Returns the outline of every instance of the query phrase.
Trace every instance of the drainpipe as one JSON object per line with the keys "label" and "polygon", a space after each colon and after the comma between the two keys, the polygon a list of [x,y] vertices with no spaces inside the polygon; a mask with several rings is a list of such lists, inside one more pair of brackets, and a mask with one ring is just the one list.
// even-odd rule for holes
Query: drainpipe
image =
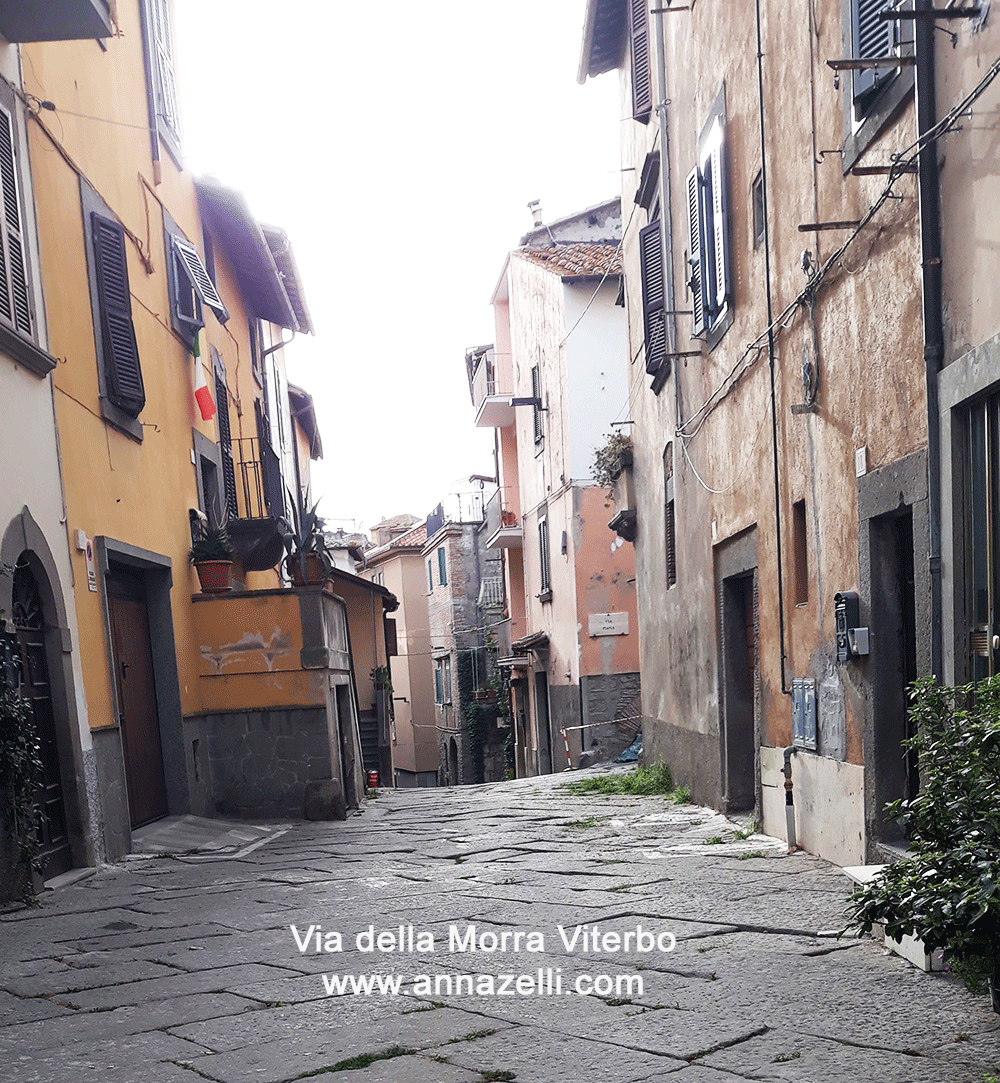
{"label": "drainpipe", "polygon": [[[790,695],[791,691],[786,682],[786,655],[780,493],[776,391],[776,362],[773,323],[769,231],[769,219],[763,78],[762,26],[760,0],[756,0],[757,65],[758,73],[759,138],[760,142],[762,203],[764,232],[763,237],[767,318],[767,345],[769,362],[775,528],[781,690],[784,695]],[[790,766],[788,780],[785,786],[790,786]],[[786,765],[790,761],[786,751]],[[788,799],[790,804],[791,794],[789,788]]]}
{"label": "drainpipe", "polygon": [[783,773],[785,778],[784,786],[785,792],[786,832],[788,845],[788,852],[792,853],[797,849],[796,828],[791,765],[791,756],[798,752],[798,747],[794,746],[785,747],[783,755],[784,761]]}
{"label": "drainpipe", "polygon": [[[942,304],[941,219],[937,140],[931,138],[920,148],[918,166],[925,374],[927,405],[928,461],[929,565],[931,584],[931,675],[942,680],[943,645],[942,628],[943,607],[941,575],[941,497],[940,428],[938,398],[938,376],[944,357],[944,337]],[[918,139],[923,139],[936,123],[934,21],[932,0],[915,0],[916,107]]]}

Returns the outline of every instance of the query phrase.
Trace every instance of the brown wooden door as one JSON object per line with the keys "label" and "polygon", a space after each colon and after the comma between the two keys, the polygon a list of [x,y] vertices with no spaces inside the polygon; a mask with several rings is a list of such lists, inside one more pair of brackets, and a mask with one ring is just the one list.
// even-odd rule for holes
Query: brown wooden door
{"label": "brown wooden door", "polygon": [[56,722],[51,694],[41,598],[32,571],[25,565],[18,565],[14,574],[12,606],[22,670],[22,693],[29,700],[41,748],[42,778],[34,797],[36,824],[44,864],[42,874],[46,880],[72,868],[72,856],[68,836],[56,730]]}
{"label": "brown wooden door", "polygon": [[167,815],[168,809],[164,778],[152,656],[147,610],[144,602],[109,579],[109,609],[112,638],[113,661],[119,708],[131,826],[136,827]]}

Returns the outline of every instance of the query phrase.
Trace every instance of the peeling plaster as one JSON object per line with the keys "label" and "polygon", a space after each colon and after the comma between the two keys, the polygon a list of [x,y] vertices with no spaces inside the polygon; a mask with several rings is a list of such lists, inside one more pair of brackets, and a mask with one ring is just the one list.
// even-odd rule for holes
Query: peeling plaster
{"label": "peeling plaster", "polygon": [[208,646],[200,646],[201,657],[211,663],[216,674],[221,674],[223,667],[251,654],[259,652],[265,663],[269,672],[274,670],[273,664],[276,659],[288,653],[291,648],[291,635],[276,627],[269,640],[265,642],[261,633],[245,633],[243,637],[235,643],[225,644],[215,648]]}

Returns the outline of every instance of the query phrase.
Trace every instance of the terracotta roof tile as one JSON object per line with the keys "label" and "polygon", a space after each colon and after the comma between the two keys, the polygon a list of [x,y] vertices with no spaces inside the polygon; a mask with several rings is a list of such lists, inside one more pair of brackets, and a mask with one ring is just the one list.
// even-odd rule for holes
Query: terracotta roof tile
{"label": "terracotta roof tile", "polygon": [[546,248],[525,248],[517,250],[516,254],[563,277],[617,275],[622,274],[622,262],[620,246],[607,244],[565,243]]}

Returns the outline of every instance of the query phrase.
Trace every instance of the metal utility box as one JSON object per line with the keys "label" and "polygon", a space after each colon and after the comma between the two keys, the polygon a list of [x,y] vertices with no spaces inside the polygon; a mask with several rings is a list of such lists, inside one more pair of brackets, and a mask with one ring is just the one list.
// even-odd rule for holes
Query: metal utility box
{"label": "metal utility box", "polygon": [[849,630],[858,626],[860,622],[859,596],[856,592],[847,591],[835,593],[835,618],[838,661],[844,664],[851,656],[851,652],[848,634]]}
{"label": "metal utility box", "polygon": [[792,686],[793,730],[793,745],[812,751],[817,751],[816,682],[814,678],[793,679]]}

